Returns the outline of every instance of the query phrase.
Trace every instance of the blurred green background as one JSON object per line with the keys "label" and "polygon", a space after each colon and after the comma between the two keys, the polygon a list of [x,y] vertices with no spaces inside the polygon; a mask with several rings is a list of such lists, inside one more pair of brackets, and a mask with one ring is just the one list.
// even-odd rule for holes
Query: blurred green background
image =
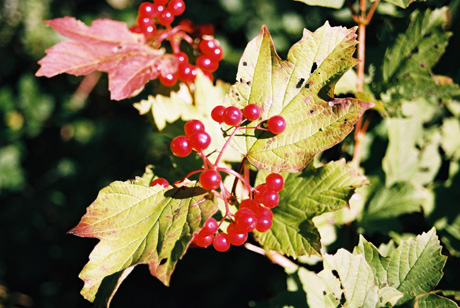
{"label": "blurred green background", "polygon": [[[42,21],[71,15],[89,24],[96,18],[110,18],[134,24],[140,1],[128,0],[0,0],[0,280],[0,307],[92,307],[79,293],[84,283],[77,277],[97,240],[79,238],[65,233],[78,223],[86,208],[96,197],[99,190],[114,180],[126,180],[141,174],[147,164],[155,163],[155,140],[152,136],[152,123],[140,115],[131,105],[155,91],[155,83],[150,83],[138,97],[120,102],[110,100],[107,88],[107,76],[103,75],[89,95],[78,88],[84,77],[62,75],[50,79],[34,77],[45,49],[60,41],[60,37]],[[211,249],[190,250],[172,275],[171,287],[167,288],[149,274],[146,266],[138,266],[122,285],[114,299],[112,307],[246,307],[273,296],[286,288],[284,271],[263,257],[241,248],[232,248],[227,254],[220,254]],[[290,0],[196,0],[186,1],[187,9],[183,16],[197,24],[210,23],[215,26],[216,36],[223,45],[225,56],[215,77],[233,83],[239,58],[247,42],[259,32],[262,25],[266,24],[274,39],[278,52],[284,57],[289,47],[300,38],[304,27],[313,31],[327,20],[333,25],[353,26],[348,9],[336,10],[309,6]],[[456,83],[460,83],[458,52],[460,47],[459,2],[445,0],[414,5],[404,11],[382,4],[368,31],[368,63],[379,62],[386,43],[381,38],[390,38],[408,23],[407,17],[413,9],[422,6],[431,8],[449,5],[452,10],[451,29],[454,33],[447,51],[435,69],[436,73],[451,76]]]}

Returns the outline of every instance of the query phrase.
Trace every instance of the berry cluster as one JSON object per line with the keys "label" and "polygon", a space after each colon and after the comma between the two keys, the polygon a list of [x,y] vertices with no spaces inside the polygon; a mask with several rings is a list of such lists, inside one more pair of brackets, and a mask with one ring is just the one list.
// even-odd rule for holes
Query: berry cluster
{"label": "berry cluster", "polygon": [[[261,110],[256,104],[249,104],[242,110],[232,106],[226,107],[217,105],[211,112],[212,119],[219,123],[224,123],[234,128],[223,147],[214,163],[208,159],[209,155],[204,154],[211,144],[211,137],[206,131],[204,124],[196,119],[186,122],[184,126],[184,135],[175,137],[171,142],[170,147],[173,154],[179,157],[185,157],[194,152],[202,158],[204,168],[193,171],[187,175],[184,179],[200,172],[199,183],[205,189],[211,191],[217,197],[224,201],[226,210],[220,222],[216,221],[213,217],[209,218],[199,232],[194,235],[192,244],[201,247],[207,247],[212,244],[217,251],[227,251],[231,245],[238,246],[244,244],[248,237],[248,232],[254,231],[265,232],[271,228],[273,216],[271,209],[277,206],[279,202],[279,192],[283,189],[284,179],[280,174],[272,173],[267,176],[264,183],[254,187],[249,184],[248,172],[239,173],[231,169],[218,167],[222,155],[232,139],[238,131],[245,129],[256,129],[268,131],[274,134],[280,134],[286,129],[286,123],[283,117],[278,115],[268,119],[267,128],[260,126],[250,127],[241,125],[247,121],[254,122],[260,118]],[[241,181],[248,196],[239,203],[238,210],[233,214],[228,204],[236,204],[235,189],[237,181]],[[235,177],[235,181],[233,191],[229,192],[222,183],[221,172]],[[159,178],[152,181],[152,185],[170,186],[166,180]],[[240,171],[248,167],[243,160]]]}
{"label": "berry cluster", "polygon": [[[223,58],[223,51],[218,42],[213,38],[214,30],[213,26],[208,24],[204,25],[194,25],[190,20],[184,20],[174,27],[170,27],[175,18],[180,15],[185,11],[185,4],[183,0],[155,0],[152,2],[144,2],[139,6],[136,26],[135,25],[129,29],[133,32],[143,34],[147,41],[152,43],[157,48],[161,46],[162,42],[166,40],[170,42],[173,54],[177,60],[178,65],[176,72],[160,74],[159,79],[162,84],[169,87],[175,85],[178,80],[187,83],[192,83],[195,81],[197,68],[201,69],[208,78],[213,80],[212,73],[216,71],[220,62]],[[180,49],[181,41],[184,40],[192,47],[193,52],[192,56],[194,61],[190,61],[188,55]]]}
{"label": "berry cluster", "polygon": [[[227,107],[221,106],[217,106],[212,110],[211,115],[213,120],[219,123],[224,123],[231,126],[239,127],[242,123],[243,117],[250,121],[254,121],[260,118],[260,107],[255,104],[247,104],[242,111],[236,107],[232,106]],[[283,117],[279,115],[275,115],[268,119],[266,124],[269,131],[276,135],[282,133],[286,127],[286,123]],[[255,127],[259,129],[264,129],[259,127]]]}
{"label": "berry cluster", "polygon": [[237,211],[233,214],[226,214],[230,221],[225,232],[219,230],[223,221],[219,225],[215,219],[211,217],[206,221],[202,229],[194,235],[193,244],[200,247],[207,247],[212,244],[217,251],[224,252],[228,250],[232,244],[234,246],[239,246],[245,243],[248,238],[248,232],[256,230],[260,232],[267,232],[272,226],[273,213],[270,209],[277,206],[279,202],[279,197],[278,192],[281,191],[284,185],[284,180],[282,176],[275,173],[270,173],[266,179],[266,183],[259,185],[252,189],[252,198],[242,200]]}

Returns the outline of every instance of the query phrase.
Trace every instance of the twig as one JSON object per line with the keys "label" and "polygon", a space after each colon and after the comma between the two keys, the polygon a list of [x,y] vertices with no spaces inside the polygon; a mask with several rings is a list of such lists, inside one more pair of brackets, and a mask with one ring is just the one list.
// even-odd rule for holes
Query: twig
{"label": "twig", "polygon": [[272,263],[277,264],[283,267],[284,268],[298,268],[298,265],[293,262],[284,256],[277,252],[272,250],[267,251],[261,248],[250,243],[245,243],[244,245],[246,249],[259,254],[267,256],[272,262]]}

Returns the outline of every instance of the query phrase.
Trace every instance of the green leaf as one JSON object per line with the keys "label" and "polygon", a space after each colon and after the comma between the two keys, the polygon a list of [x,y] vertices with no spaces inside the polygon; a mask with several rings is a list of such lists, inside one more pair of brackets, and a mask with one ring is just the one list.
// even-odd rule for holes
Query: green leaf
{"label": "green leaf", "polygon": [[340,303],[340,299],[343,292],[340,286],[340,281],[329,271],[321,271],[318,275],[303,268],[299,268],[298,273],[299,278],[302,284],[302,286],[307,295],[307,299],[308,307],[323,308],[336,308]]}
{"label": "green leaf", "polygon": [[388,232],[392,226],[391,221],[402,214],[420,211],[425,204],[430,200],[430,196],[425,188],[414,185],[408,182],[396,183],[392,187],[387,187],[380,183],[374,178],[370,178],[372,190],[369,193],[367,203],[360,219],[359,225],[364,229],[366,233],[371,234],[377,231]]}
{"label": "green leaf", "polygon": [[369,265],[363,255],[354,255],[343,249],[339,249],[335,255],[324,255],[324,271],[336,271],[340,280],[347,303],[347,307],[354,308],[375,308],[378,302],[378,289],[374,282],[374,275]]}
{"label": "green leaf", "polygon": [[414,307],[417,308],[435,308],[439,307],[446,308],[455,308],[459,307],[455,302],[449,299],[433,293],[429,293],[425,294],[421,294],[415,298]]}
{"label": "green leaf", "polygon": [[343,6],[344,0],[294,0],[297,1],[302,2],[308,5],[315,6],[329,7],[339,9]]}
{"label": "green leaf", "polygon": [[[79,224],[68,232],[78,236],[87,237],[93,237],[101,239],[90,255],[90,260],[83,269],[79,276],[85,282],[81,293],[86,299],[93,301],[100,285],[105,277],[118,273],[121,280],[125,278],[123,271],[140,264],[148,264],[151,274],[167,285],[177,262],[184,254],[192,238],[192,234],[200,228],[206,219],[216,211],[216,206],[209,193],[192,182],[181,186],[164,189],[158,186],[154,187],[147,187],[138,183],[124,182],[113,182],[107,187],[101,190],[95,201],[88,207],[87,212],[82,218]],[[117,288],[121,281],[116,277],[106,284]],[[102,293],[110,297],[104,300],[109,302],[113,294],[106,290]]]}
{"label": "green leaf", "polygon": [[359,243],[353,250],[353,254],[358,255],[363,255],[369,265],[370,265],[374,275],[375,280],[374,283],[379,286],[385,284],[387,280],[387,272],[388,262],[389,262],[387,258],[382,257],[379,251],[373,244],[369,242],[360,234]]}
{"label": "green leaf", "polygon": [[428,232],[400,243],[399,247],[392,252],[389,258],[388,271],[388,284],[404,294],[397,304],[402,304],[412,299],[416,296],[432,290],[436,287],[443,275],[442,270],[448,257],[441,255],[441,247],[434,228]]}
{"label": "green leaf", "polygon": [[280,59],[276,53],[272,39],[267,29],[263,27],[259,35],[248,44],[240,61],[237,76],[237,83],[232,86],[223,105],[231,105],[242,108],[248,104],[257,104],[261,109],[261,119],[247,124],[250,128],[259,125],[274,115],[282,115],[288,125],[284,132],[276,136],[266,131],[248,129],[244,131],[244,136],[235,139],[235,145],[255,168],[279,172],[284,171],[295,172],[304,168],[317,153],[329,148],[343,140],[353,129],[354,124],[366,109],[374,104],[351,98],[333,98],[335,85],[342,75],[358,62],[352,57],[356,43],[356,28],[332,27],[327,23],[314,32],[304,30],[303,38],[290,49],[286,60]]}
{"label": "green leaf", "polygon": [[442,133],[442,147],[448,157],[454,160],[460,159],[460,122],[458,118],[445,118],[441,127]]}
{"label": "green leaf", "polygon": [[[385,0],[385,1],[395,5],[402,8],[407,8],[411,3],[416,2],[424,2],[427,0]],[[371,2],[375,2],[375,0],[374,1]]]}
{"label": "green leaf", "polygon": [[408,119],[390,118],[386,118],[386,124],[388,131],[389,144],[384,158],[382,164],[383,169],[386,174],[386,184],[388,187],[397,182],[409,181],[415,174],[418,168],[418,158],[419,152],[416,147],[416,141],[419,137],[422,131],[422,126],[419,119],[413,118]]}
{"label": "green leaf", "polygon": [[352,167],[346,164],[344,160],[335,161],[319,168],[314,168],[311,164],[300,173],[285,175],[285,187],[280,193],[280,204],[272,210],[274,215],[272,228],[268,231],[263,233],[255,233],[256,239],[267,249],[275,250],[282,254],[296,258],[303,255],[320,254],[321,245],[318,230],[312,222],[312,218],[326,212],[337,210],[346,206],[355,189],[367,183],[367,179]]}
{"label": "green leaf", "polygon": [[384,82],[398,82],[397,77],[405,77],[406,74],[423,71],[430,71],[433,66],[444,52],[451,33],[443,32],[446,23],[448,19],[448,8],[443,8],[432,11],[428,10],[422,15],[419,11],[415,11],[411,16],[411,22],[404,34],[399,35],[393,46],[387,49],[382,67],[383,77]]}

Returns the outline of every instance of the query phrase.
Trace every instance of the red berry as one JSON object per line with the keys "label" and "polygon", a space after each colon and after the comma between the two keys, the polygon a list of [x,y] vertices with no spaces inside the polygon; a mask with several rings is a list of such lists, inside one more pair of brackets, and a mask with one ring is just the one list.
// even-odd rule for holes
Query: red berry
{"label": "red berry", "polygon": [[283,117],[279,115],[276,115],[267,120],[267,126],[270,132],[271,132],[274,134],[279,134],[281,133],[285,130],[286,126],[286,122]]}
{"label": "red berry", "polygon": [[207,35],[211,36],[214,35],[215,31],[214,26],[211,24],[204,24],[202,25],[197,25],[196,28],[198,33],[199,31],[199,37],[201,37]]}
{"label": "red berry", "polygon": [[173,139],[170,145],[171,151],[172,149],[173,154],[179,157],[185,157],[189,155],[192,151],[192,148],[187,137],[185,136],[178,136]]}
{"label": "red berry", "polygon": [[248,233],[246,232],[239,232],[236,227],[236,226],[233,222],[228,225],[227,230],[228,239],[231,245],[238,246],[239,246],[245,243],[248,237]]}
{"label": "red berry", "polygon": [[206,150],[209,146],[211,142],[211,138],[209,134],[208,133],[203,131],[204,132],[197,132],[193,134],[189,137],[190,146],[195,150],[199,152]]}
{"label": "red berry", "polygon": [[279,203],[279,196],[277,192],[272,190],[268,190],[264,192],[261,197],[261,203],[267,207],[269,208],[273,208],[276,207]]}
{"label": "red berry", "polygon": [[143,32],[149,27],[152,26],[154,26],[154,20],[152,18],[148,17],[141,17],[139,16],[137,20],[137,23]]}
{"label": "red berry", "polygon": [[255,213],[257,218],[259,219],[259,217],[267,217],[271,220],[273,219],[273,215],[272,211],[268,208],[263,206],[259,206],[258,210]]}
{"label": "red berry", "polygon": [[159,17],[161,14],[165,9],[164,5],[163,4],[155,3],[154,4],[152,8],[154,18],[155,17]]}
{"label": "red berry", "polygon": [[174,16],[177,16],[183,14],[185,10],[185,4],[183,0],[172,0],[168,3],[167,8]]}
{"label": "red berry", "polygon": [[218,171],[211,169],[209,169],[204,171],[200,174],[199,181],[201,185],[204,189],[211,190],[215,189],[219,187],[222,180],[220,175]]}
{"label": "red berry", "polygon": [[260,115],[260,108],[255,104],[250,104],[246,106],[245,106],[243,110],[243,113],[244,117],[251,121],[254,121],[258,119]]}
{"label": "red berry", "polygon": [[211,52],[213,53],[209,53],[208,56],[215,61],[219,62],[220,61],[222,60],[224,56],[223,49],[219,46],[218,46]]}
{"label": "red berry", "polygon": [[128,29],[130,30],[130,31],[134,33],[138,33],[141,34],[143,32],[141,27],[140,26],[136,24],[137,25],[135,25]]}
{"label": "red berry", "polygon": [[211,112],[211,116],[213,120],[219,123],[221,123],[224,121],[223,118],[223,114],[226,108],[225,106],[220,105],[215,107],[214,107],[212,111]]}
{"label": "red berry", "polygon": [[239,209],[235,214],[235,223],[238,231],[242,233],[245,232],[250,232],[254,230],[255,229],[257,220],[255,215],[253,211],[248,208],[242,208],[244,209]]}
{"label": "red berry", "polygon": [[138,9],[138,16],[143,17],[147,17],[151,18],[154,17],[153,6],[154,4],[150,2],[144,2],[142,3],[141,3]]}
{"label": "red berry", "polygon": [[186,54],[183,52],[179,52],[175,54],[176,57],[179,65],[186,64],[187,64],[189,60],[187,54]]}
{"label": "red berry", "polygon": [[202,247],[207,247],[212,244],[213,240],[213,235],[201,236],[199,232],[198,234],[195,234],[193,241],[197,246]]}
{"label": "red berry", "polygon": [[261,203],[262,203],[262,196],[263,194],[267,189],[265,182],[264,184],[261,184],[255,187],[254,196],[253,198],[256,202]]}
{"label": "red berry", "polygon": [[211,217],[209,218],[208,218],[202,228],[199,232],[199,234],[203,236],[212,235],[218,230],[218,224],[216,220],[212,217]]}
{"label": "red berry", "polygon": [[174,15],[168,9],[164,9],[163,11],[158,18],[158,21],[161,25],[166,26],[170,25],[174,20]]}
{"label": "red berry", "polygon": [[162,178],[158,178],[154,180],[153,180],[150,186],[152,187],[158,185],[163,186],[161,187],[166,188],[169,186],[169,182],[166,179]]}
{"label": "red berry", "polygon": [[193,65],[189,64],[185,64],[183,65],[179,65],[177,74],[180,81],[187,82],[191,83],[195,81],[197,73],[196,72],[196,67]]}
{"label": "red berry", "polygon": [[153,26],[150,26],[143,30],[143,32],[142,32],[146,38],[150,38],[154,36],[157,30],[156,26],[155,25],[151,25]]}
{"label": "red berry", "polygon": [[228,106],[224,111],[223,116],[223,121],[228,125],[232,126],[236,126],[241,122],[243,115],[241,110],[236,107],[232,106]]}
{"label": "red berry", "polygon": [[199,48],[202,54],[210,55],[213,54],[214,48],[215,50],[218,46],[218,44],[216,40],[210,39],[212,40],[203,39],[199,44]]}
{"label": "red berry", "polygon": [[259,205],[255,200],[251,199],[246,199],[242,200],[239,206],[239,209],[245,208],[249,208],[251,210],[255,213],[259,206]]}
{"label": "red berry", "polygon": [[257,220],[256,226],[256,230],[260,232],[265,232],[269,230],[271,228],[272,224],[272,219],[271,219],[267,217],[258,217]]}
{"label": "red berry", "polygon": [[177,78],[175,74],[170,73],[165,76],[164,76],[160,74],[159,79],[160,81],[164,86],[171,87],[175,85],[177,81]]}
{"label": "red berry", "polygon": [[161,5],[167,5],[165,4],[169,1],[167,0],[154,0],[154,2],[153,0],[154,4]]}
{"label": "red berry", "polygon": [[210,57],[206,55],[200,55],[196,60],[196,66],[200,68],[203,71],[212,72],[216,71],[219,65],[220,64],[216,61],[215,61]]}
{"label": "red berry", "polygon": [[185,134],[188,138],[189,137],[193,134],[199,132],[203,132],[205,131],[205,127],[203,123],[201,121],[194,119],[187,121],[184,127]]}
{"label": "red berry", "polygon": [[268,188],[269,189],[278,192],[282,190],[284,186],[284,181],[283,177],[279,174],[275,173],[270,173],[266,178],[266,184]]}
{"label": "red berry", "polygon": [[228,235],[225,233],[219,233],[215,235],[212,243],[215,250],[220,251],[218,252],[223,252],[227,251],[230,247],[230,243],[228,239]]}

